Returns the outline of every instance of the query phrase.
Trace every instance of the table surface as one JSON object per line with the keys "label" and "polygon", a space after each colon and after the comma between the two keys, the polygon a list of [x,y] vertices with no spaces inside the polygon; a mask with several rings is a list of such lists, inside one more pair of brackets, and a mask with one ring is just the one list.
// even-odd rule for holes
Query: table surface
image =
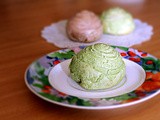
{"label": "table surface", "polygon": [[105,120],[103,119],[112,120],[158,120],[160,117],[159,110],[160,112],[160,94],[149,100],[137,105],[121,108],[109,110],[84,110],[68,108],[49,103],[39,98],[29,91],[25,84],[24,79],[24,74],[27,66],[35,60],[44,55],[53,51],[61,49],[51,44],[46,42],[41,36],[40,32],[44,27],[53,23],[64,19],[68,19],[78,12],[82,10],[87,9],[99,14],[104,10],[114,6],[122,7],[131,12],[134,18],[138,18],[144,21],[153,26],[154,30],[153,29],[154,34],[150,40],[141,44],[132,46],[133,48],[145,51],[159,58],[160,58],[160,39],[159,35],[160,27],[160,10],[159,3],[160,5],[160,0],[138,0],[127,2],[122,2],[126,0],[122,0],[102,0],[35,0],[1,0],[0,3],[0,57],[1,55],[0,64],[0,109],[0,117],[4,120],[10,120],[8,119],[17,120],[43,120],[48,119],[69,120],[73,119],[79,120],[83,119],[84,120]]}

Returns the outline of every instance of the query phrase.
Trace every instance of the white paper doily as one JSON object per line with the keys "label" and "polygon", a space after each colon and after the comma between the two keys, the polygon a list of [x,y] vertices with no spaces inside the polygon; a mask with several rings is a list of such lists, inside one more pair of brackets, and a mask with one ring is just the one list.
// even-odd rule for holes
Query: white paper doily
{"label": "white paper doily", "polygon": [[89,45],[97,43],[102,43],[119,46],[129,47],[136,44],[139,44],[150,39],[153,33],[153,28],[151,25],[147,25],[149,24],[143,22],[138,19],[134,19],[135,24],[136,26],[135,30],[131,33],[126,35],[120,36],[116,36],[107,34],[103,34],[101,38],[98,41],[90,43],[83,43],[71,41],[68,37],[66,33],[66,24],[67,20],[60,21],[56,23],[51,24],[51,25],[44,28],[41,32],[42,37],[50,43],[52,43],[57,46],[61,48],[66,48],[78,46],[85,45]]}

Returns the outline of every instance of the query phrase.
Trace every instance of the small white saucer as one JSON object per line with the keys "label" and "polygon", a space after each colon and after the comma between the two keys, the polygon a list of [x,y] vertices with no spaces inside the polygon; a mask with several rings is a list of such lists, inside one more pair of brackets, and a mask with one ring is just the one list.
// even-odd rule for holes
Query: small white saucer
{"label": "small white saucer", "polygon": [[75,81],[70,78],[69,65],[71,60],[67,60],[63,62],[60,63],[51,69],[51,70],[48,77],[49,77],[49,81],[52,86],[57,90],[64,93],[69,95],[78,97],[83,98],[105,98],[118,96],[123,94],[128,93],[133,91],[140,86],[144,82],[145,78],[145,72],[143,68],[139,65],[129,60],[125,59],[123,59],[125,63],[126,67],[126,75],[122,81],[117,85],[111,88],[103,90],[98,90],[92,91],[86,90],[80,86]]}

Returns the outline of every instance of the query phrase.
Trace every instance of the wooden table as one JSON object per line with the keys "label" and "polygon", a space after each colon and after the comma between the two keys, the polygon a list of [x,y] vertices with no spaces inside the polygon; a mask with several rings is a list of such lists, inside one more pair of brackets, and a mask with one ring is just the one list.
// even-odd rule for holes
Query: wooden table
{"label": "wooden table", "polygon": [[159,58],[160,58],[160,39],[159,35],[160,27],[160,6],[159,8],[160,2],[159,0],[134,0],[138,2],[130,4],[128,3],[116,2],[116,0],[48,0],[1,0],[0,3],[0,69],[0,120],[44,120],[48,119],[61,120],[117,120],[156,120],[160,119],[160,94],[150,100],[137,105],[121,108],[109,110],[85,110],[73,109],[60,106],[52,104],[43,100],[32,94],[26,86],[24,82],[24,73],[29,64],[40,57],[46,54],[59,49],[61,49],[51,44],[46,42],[41,36],[40,31],[46,26],[52,23],[60,20],[67,19],[74,15],[76,13],[82,10],[87,9],[99,14],[104,10],[108,8],[113,6],[117,6],[122,7],[131,12],[134,18],[138,18],[144,21],[153,26],[154,30],[153,29],[154,34],[150,40],[139,45],[131,46],[134,48],[142,50],[147,52]]}

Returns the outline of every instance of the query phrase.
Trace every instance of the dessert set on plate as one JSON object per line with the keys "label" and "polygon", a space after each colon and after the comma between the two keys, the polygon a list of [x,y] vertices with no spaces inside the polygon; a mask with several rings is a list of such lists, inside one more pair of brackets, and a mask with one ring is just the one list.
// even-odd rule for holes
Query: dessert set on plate
{"label": "dessert set on plate", "polygon": [[[43,99],[52,103],[60,105],[74,108],[85,109],[110,109],[122,107],[136,104],[142,102],[151,98],[156,95],[160,92],[160,86],[158,81],[160,77],[160,60],[157,58],[145,52],[131,48],[119,46],[109,45],[104,43],[98,42],[103,34],[108,34],[116,36],[122,36],[129,33],[133,32],[136,27],[133,19],[130,13],[120,8],[113,8],[103,12],[101,16],[99,17],[91,11],[83,11],[77,14],[67,22],[66,27],[66,33],[71,41],[81,43],[91,43],[91,45],[84,46],[77,46],[70,48],[61,49],[61,50],[50,53],[40,58],[31,64],[27,69],[25,75],[25,80],[26,84],[31,91],[38,96]],[[99,43],[94,43],[95,40]]]}

